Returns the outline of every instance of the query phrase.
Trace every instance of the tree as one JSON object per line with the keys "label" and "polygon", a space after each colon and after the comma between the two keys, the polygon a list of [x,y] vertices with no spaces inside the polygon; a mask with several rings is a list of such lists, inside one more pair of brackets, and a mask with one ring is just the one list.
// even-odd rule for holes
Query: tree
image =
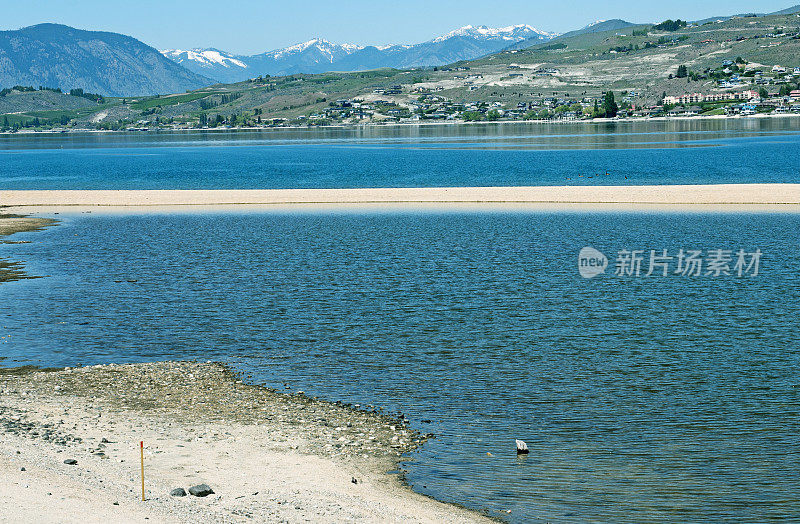
{"label": "tree", "polygon": [[759,89],[759,96],[761,99],[765,99],[769,97],[768,91],[764,88],[763,87]]}
{"label": "tree", "polygon": [[8,117],[6,116],[4,116],[3,124],[3,128],[5,129],[9,128],[9,124]]}
{"label": "tree", "polygon": [[678,68],[676,76],[678,78],[686,78],[688,75],[688,71],[686,66],[684,65],[679,65]]}
{"label": "tree", "polygon": [[465,111],[462,113],[462,117],[464,121],[479,121],[483,119],[483,117],[481,113],[477,111]]}
{"label": "tree", "polygon": [[608,91],[605,95],[603,101],[603,110],[606,118],[611,118],[616,116],[619,109],[612,91]]}
{"label": "tree", "polygon": [[655,30],[673,32],[679,29],[687,26],[687,22],[679,19],[675,20],[675,21],[669,19],[652,27]]}

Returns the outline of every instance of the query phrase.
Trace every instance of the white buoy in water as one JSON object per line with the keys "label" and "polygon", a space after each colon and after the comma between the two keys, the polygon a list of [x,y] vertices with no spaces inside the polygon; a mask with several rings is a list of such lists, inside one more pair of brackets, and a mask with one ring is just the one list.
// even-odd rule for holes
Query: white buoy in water
{"label": "white buoy in water", "polygon": [[522,440],[516,439],[516,444],[517,454],[520,455],[525,454],[529,454],[529,450],[526,443]]}

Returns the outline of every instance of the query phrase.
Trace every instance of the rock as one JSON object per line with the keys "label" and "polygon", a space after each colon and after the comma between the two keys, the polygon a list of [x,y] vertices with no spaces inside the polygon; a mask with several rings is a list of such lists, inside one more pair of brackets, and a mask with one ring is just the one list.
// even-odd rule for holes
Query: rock
{"label": "rock", "polygon": [[21,472],[25,472],[26,470],[26,468],[25,467],[21,467],[20,470]]}
{"label": "rock", "polygon": [[194,496],[199,497],[203,497],[216,493],[206,484],[201,484],[199,485],[193,486],[189,488],[189,493]]}
{"label": "rock", "polygon": [[172,490],[171,489],[170,495],[176,497],[183,497],[188,496],[186,492],[183,488],[179,487]]}
{"label": "rock", "polygon": [[354,484],[358,484],[358,480],[354,477],[352,477],[351,482]]}
{"label": "rock", "polygon": [[76,459],[65,459],[63,462],[64,464],[69,465],[77,465],[77,463],[78,463]]}

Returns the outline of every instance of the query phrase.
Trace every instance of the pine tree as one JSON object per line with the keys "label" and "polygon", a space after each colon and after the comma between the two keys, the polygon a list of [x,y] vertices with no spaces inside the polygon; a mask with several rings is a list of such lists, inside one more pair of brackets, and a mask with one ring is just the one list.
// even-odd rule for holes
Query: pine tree
{"label": "pine tree", "polygon": [[612,91],[608,91],[604,97],[603,106],[603,110],[607,118],[611,118],[617,115],[619,109]]}

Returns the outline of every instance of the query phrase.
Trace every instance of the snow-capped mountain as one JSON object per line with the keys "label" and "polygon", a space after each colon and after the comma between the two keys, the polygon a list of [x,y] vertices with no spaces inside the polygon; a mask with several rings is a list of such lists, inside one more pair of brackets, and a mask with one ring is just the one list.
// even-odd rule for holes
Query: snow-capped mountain
{"label": "snow-capped mountain", "polygon": [[541,31],[528,25],[517,25],[501,28],[468,25],[422,43],[401,45],[397,44],[374,46],[332,43],[322,38],[316,38],[295,45],[250,56],[236,55],[212,48],[185,50],[163,50],[162,54],[191,70],[222,82],[235,82],[265,74],[280,75],[299,73],[319,73],[329,71],[354,71],[389,67],[402,68],[436,66],[477,58],[500,50],[514,43],[524,41],[548,41],[558,34]]}
{"label": "snow-capped mountain", "polygon": [[476,26],[468,25],[455,30],[432,40],[432,42],[444,41],[450,38],[458,36],[463,36],[486,40],[503,40],[507,42],[512,42],[519,41],[538,36],[548,39],[552,38],[558,34],[541,31],[527,24],[521,24],[502,28],[489,28],[486,26]]}
{"label": "snow-capped mountain", "polygon": [[332,63],[338,58],[359,50],[363,49],[363,46],[348,44],[335,44],[321,38],[316,38],[299,44],[265,53],[263,54],[278,60],[302,53],[314,47],[321,55],[328,56],[328,60]]}
{"label": "snow-capped mountain", "polygon": [[174,49],[160,50],[161,54],[192,71],[214,79],[221,82],[236,82],[241,80],[243,75],[247,76],[248,65],[233,54],[211,48],[186,50]]}

